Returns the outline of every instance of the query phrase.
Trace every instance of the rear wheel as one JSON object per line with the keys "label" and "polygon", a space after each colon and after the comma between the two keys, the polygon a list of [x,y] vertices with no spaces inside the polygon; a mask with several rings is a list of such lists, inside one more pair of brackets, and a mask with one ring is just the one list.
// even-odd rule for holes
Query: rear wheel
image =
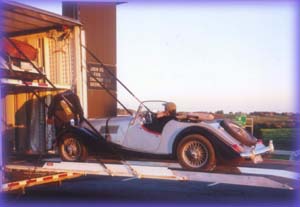
{"label": "rear wheel", "polygon": [[72,134],[66,134],[60,142],[59,146],[59,150],[61,158],[64,161],[69,161],[73,162],[78,161],[84,161],[87,159],[88,153],[86,146],[85,146],[79,138]]}
{"label": "rear wheel", "polygon": [[188,135],[181,140],[178,145],[177,150],[177,157],[180,164],[183,168],[196,171],[199,170],[206,170],[210,171],[214,169],[216,165],[216,161],[215,152],[213,146],[208,139],[198,134],[190,134],[192,135]]}

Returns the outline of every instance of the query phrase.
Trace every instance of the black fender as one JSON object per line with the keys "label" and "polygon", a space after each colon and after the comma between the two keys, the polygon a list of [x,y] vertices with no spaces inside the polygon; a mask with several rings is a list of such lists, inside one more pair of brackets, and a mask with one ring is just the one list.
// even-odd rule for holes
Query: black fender
{"label": "black fender", "polygon": [[105,140],[100,134],[96,134],[96,133],[89,129],[84,127],[74,126],[69,126],[67,127],[62,129],[58,134],[56,138],[57,143],[59,143],[62,138],[67,134],[73,134],[77,136],[89,149],[91,146],[95,146],[95,144],[100,144],[103,142],[105,142]]}
{"label": "black fender", "polygon": [[210,141],[214,148],[216,153],[217,157],[223,156],[225,153],[228,158],[234,158],[239,156],[239,154],[233,150],[230,146],[220,139],[218,135],[212,130],[201,126],[191,126],[184,129],[179,133],[177,134],[175,139],[173,143],[173,149],[172,147],[173,156],[176,157],[176,153],[179,142],[186,136],[192,134],[199,134],[205,137]]}

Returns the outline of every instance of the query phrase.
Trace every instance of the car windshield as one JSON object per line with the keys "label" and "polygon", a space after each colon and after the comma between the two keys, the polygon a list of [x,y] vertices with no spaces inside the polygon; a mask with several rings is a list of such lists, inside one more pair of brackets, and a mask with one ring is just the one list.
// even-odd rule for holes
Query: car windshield
{"label": "car windshield", "polygon": [[147,112],[149,110],[154,113],[161,112],[159,111],[164,111],[165,109],[165,104],[168,102],[164,101],[146,101],[142,103],[144,104],[142,106],[141,104],[140,112]]}

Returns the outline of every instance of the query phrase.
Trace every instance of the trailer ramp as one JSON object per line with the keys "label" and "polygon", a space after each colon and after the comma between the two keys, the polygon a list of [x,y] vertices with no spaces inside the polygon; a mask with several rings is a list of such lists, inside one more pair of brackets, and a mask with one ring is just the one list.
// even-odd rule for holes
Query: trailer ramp
{"label": "trailer ramp", "polygon": [[63,172],[65,173],[60,173],[52,175],[35,178],[26,179],[24,180],[7,183],[2,185],[2,187],[1,191],[3,192],[7,192],[12,191],[21,190],[24,195],[25,192],[25,188],[31,187],[34,186],[47,184],[52,183],[57,183],[61,184],[62,181],[70,179],[73,179],[81,176],[82,174],[74,172]]}
{"label": "trailer ramp", "polygon": [[[142,162],[144,163],[133,162],[130,164],[131,168],[130,170],[126,165],[120,164],[105,163],[105,168],[102,164],[96,163],[64,162],[50,162],[48,161],[39,167],[30,165],[14,165],[12,164],[6,165],[6,170],[9,171],[14,170],[32,172],[46,172],[57,173],[52,180],[49,177],[49,182],[59,182],[64,179],[72,179],[84,175],[95,175],[112,177],[111,176],[123,178],[123,181],[128,181],[134,179],[156,179],[180,181],[195,181],[208,183],[208,187],[220,184],[228,184],[246,186],[261,187],[290,190],[297,188],[296,183],[299,182],[299,174],[295,172],[285,170],[267,169],[248,167],[236,167],[239,171],[238,173],[232,170],[222,172],[218,171],[210,172],[199,172],[187,171],[180,168],[173,168],[162,166],[164,165],[174,167],[175,163],[159,163],[156,167],[154,162]],[[40,184],[44,184],[47,182],[42,182],[31,185],[29,180],[23,180],[20,185],[13,188],[9,188],[7,187],[15,185],[11,183],[2,185],[2,191],[14,190],[17,188],[26,189],[24,188]],[[44,177],[38,180],[45,179]],[[136,173],[132,173],[133,170]]]}

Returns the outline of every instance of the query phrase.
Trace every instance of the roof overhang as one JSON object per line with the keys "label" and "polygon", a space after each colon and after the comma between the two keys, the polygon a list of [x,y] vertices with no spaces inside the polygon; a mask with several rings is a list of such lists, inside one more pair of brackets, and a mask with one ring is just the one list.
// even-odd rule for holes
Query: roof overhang
{"label": "roof overhang", "polygon": [[63,4],[85,4],[89,5],[91,4],[106,5],[119,5],[129,3],[125,1],[99,1],[96,0],[92,1],[94,0],[89,1],[85,0],[79,0],[75,1],[67,0],[66,1],[62,1]]}
{"label": "roof overhang", "polygon": [[46,31],[51,29],[60,28],[63,26],[71,27],[76,26],[81,26],[82,24],[78,21],[74,19],[63,16],[50,12],[29,6],[20,3],[9,1],[2,1],[2,6],[0,16],[1,21],[2,19],[2,25],[0,31],[3,34],[10,37],[24,34],[28,34],[41,32]]}

